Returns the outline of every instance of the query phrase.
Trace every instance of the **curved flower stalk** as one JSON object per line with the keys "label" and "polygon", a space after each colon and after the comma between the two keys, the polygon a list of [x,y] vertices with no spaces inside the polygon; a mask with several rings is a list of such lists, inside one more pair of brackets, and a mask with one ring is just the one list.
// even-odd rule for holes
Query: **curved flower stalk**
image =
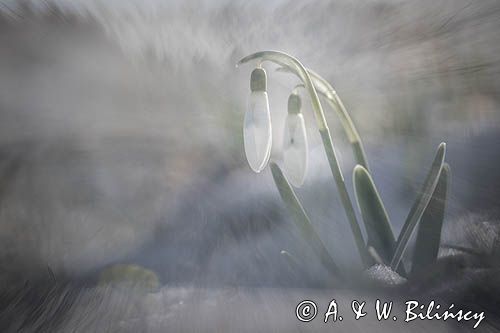
{"label": "curved flower stalk", "polygon": [[343,103],[331,85],[324,79],[316,73],[311,70],[308,70],[311,78],[317,88],[318,92],[325,97],[331,108],[336,111],[339,118],[349,141],[352,147],[354,155],[358,164],[369,170],[369,167],[361,138],[352,120]]}
{"label": "curved flower stalk", "polygon": [[264,169],[268,162],[270,157],[272,141],[272,132],[271,121],[268,98],[266,90],[267,88],[267,80],[265,71],[261,68],[256,68],[251,75],[251,92],[249,98],[247,111],[244,118],[244,145],[246,157],[250,167],[253,171],[259,173]]}
{"label": "curved flower stalk", "polygon": [[293,73],[298,76],[303,83],[311,99],[312,107],[332,173],[337,186],[338,192],[351,228],[358,251],[364,264],[367,265],[371,262],[354,210],[352,203],[347,191],[342,173],[339,165],[329,129],[325,117],[316,89],[306,68],[295,58],[285,53],[277,51],[262,51],[250,55],[240,60],[238,65],[254,60],[258,60],[261,62],[270,61],[287,68]]}
{"label": "curved flower stalk", "polygon": [[299,95],[294,92],[289,96],[288,103],[288,112],[285,123],[285,127],[283,143],[284,172],[288,177],[291,184],[296,187],[302,186],[307,172],[308,162],[308,145],[305,124],[303,116],[301,112],[301,100]]}

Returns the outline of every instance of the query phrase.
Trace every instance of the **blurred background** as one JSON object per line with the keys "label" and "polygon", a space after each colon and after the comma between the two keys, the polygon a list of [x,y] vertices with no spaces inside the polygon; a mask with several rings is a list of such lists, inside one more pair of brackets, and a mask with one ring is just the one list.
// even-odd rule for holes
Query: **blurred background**
{"label": "blurred background", "polygon": [[[102,269],[116,263],[134,263],[155,271],[164,285],[318,286],[326,280],[326,273],[301,240],[278,195],[268,168],[261,175],[250,172],[243,153],[242,126],[249,90],[250,64],[235,69],[235,62],[251,52],[268,49],[286,51],[330,81],[348,109],[362,137],[375,180],[395,228],[397,234],[429,168],[438,144],[444,140],[448,145],[447,159],[453,174],[445,228],[450,228],[458,217],[471,211],[494,215],[500,199],[499,153],[500,135],[500,3],[496,1],[441,0],[429,2],[389,0],[353,1],[167,1],[0,1],[0,276],[7,284],[47,276],[47,266],[60,280],[95,276]],[[332,255],[346,271],[360,269],[353,241],[325,158],[307,97],[303,96],[311,155],[310,167],[305,186],[297,191]],[[298,80],[266,63],[274,133],[273,158],[279,158],[287,96]],[[350,193],[353,162],[347,141],[333,112],[328,117]],[[303,272],[293,271],[279,253],[286,249],[308,265]]]}

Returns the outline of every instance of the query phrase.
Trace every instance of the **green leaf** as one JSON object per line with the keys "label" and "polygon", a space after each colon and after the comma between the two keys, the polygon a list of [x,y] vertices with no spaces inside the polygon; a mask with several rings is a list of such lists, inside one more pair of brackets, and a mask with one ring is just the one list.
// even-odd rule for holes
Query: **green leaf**
{"label": "green leaf", "polygon": [[374,247],[368,245],[367,248],[367,250],[376,265],[377,264],[386,265],[385,261],[381,258],[377,251],[374,248]]}
{"label": "green leaf", "polygon": [[407,247],[410,237],[418,222],[421,218],[432,196],[437,185],[444,161],[446,148],[446,143],[441,143],[438,148],[436,155],[429,172],[426,178],[421,191],[410,210],[410,211],[397,240],[393,258],[391,262],[391,267],[394,271],[398,266]]}
{"label": "green leaf", "polygon": [[353,175],[353,182],[357,201],[365,226],[368,237],[367,245],[374,248],[386,264],[389,263],[392,258],[395,245],[395,238],[391,226],[388,215],[376,188],[372,178],[367,170],[362,165],[358,165],[354,168]]}
{"label": "green leaf", "polygon": [[291,214],[296,225],[307,242],[318,256],[322,264],[333,274],[339,278],[341,275],[340,270],[336,264],[316,232],[290,184],[289,183],[278,165],[272,162],[271,165],[271,169],[273,177],[282,199]]}
{"label": "green leaf", "polygon": [[419,224],[412,264],[412,275],[417,274],[436,261],[440,244],[441,233],[445,211],[447,196],[451,174],[449,165],[445,163],[441,172],[438,183],[430,201],[422,216],[421,220]]}
{"label": "green leaf", "polygon": [[[375,252],[382,260],[385,265],[389,264],[393,256],[396,242],[388,215],[372,178],[367,169],[358,164],[354,169],[353,174],[353,181],[356,198],[362,217],[368,237],[367,244],[368,248],[372,247]],[[406,272],[401,262],[398,267],[398,273],[405,276]]]}

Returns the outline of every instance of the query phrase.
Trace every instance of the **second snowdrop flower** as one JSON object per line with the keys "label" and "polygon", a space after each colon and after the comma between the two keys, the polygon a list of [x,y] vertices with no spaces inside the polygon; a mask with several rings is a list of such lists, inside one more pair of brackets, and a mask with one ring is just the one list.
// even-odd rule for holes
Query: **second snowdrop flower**
{"label": "second snowdrop flower", "polygon": [[283,148],[284,168],[284,172],[288,177],[291,184],[296,187],[299,187],[303,185],[307,171],[308,163],[308,145],[305,124],[303,116],[301,112],[301,100],[299,95],[293,92],[288,99],[288,113],[285,124]]}

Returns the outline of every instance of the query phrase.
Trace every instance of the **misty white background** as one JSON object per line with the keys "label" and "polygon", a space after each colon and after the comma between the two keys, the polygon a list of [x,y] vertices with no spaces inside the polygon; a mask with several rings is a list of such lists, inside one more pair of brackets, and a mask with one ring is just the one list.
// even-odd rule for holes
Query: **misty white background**
{"label": "misty white background", "polygon": [[[493,209],[498,202],[495,176],[498,135],[499,6],[497,1],[453,1],[420,2],[384,1],[243,2],[77,1],[30,2],[2,1],[3,16],[0,39],[0,139],[3,174],[0,239],[5,249],[0,256],[6,274],[45,274],[47,264],[60,275],[82,275],[114,263],[134,258],[164,271],[165,280],[190,281],[208,276],[215,281],[229,272],[228,283],[239,283],[243,276],[255,282],[295,237],[267,170],[261,175],[252,174],[244,161],[241,129],[246,103],[251,65],[235,68],[236,61],[251,52],[272,48],[290,53],[331,82],[346,105],[364,138],[374,177],[398,231],[424,177],[438,143],[447,140],[454,182],[449,207],[450,219],[466,211]],[[311,145],[311,168],[305,187],[298,192],[335,258],[348,267],[354,260],[352,240],[330,176],[306,97],[305,113]],[[279,149],[287,96],[297,81],[289,75],[274,72],[275,67],[267,65],[276,154]],[[328,116],[349,187],[353,164],[350,152],[333,113]],[[257,224],[257,231],[242,242],[230,228],[244,228]],[[285,221],[270,231],[260,231],[259,223],[272,226],[273,219]],[[262,280],[274,283],[282,278],[278,270]]]}

